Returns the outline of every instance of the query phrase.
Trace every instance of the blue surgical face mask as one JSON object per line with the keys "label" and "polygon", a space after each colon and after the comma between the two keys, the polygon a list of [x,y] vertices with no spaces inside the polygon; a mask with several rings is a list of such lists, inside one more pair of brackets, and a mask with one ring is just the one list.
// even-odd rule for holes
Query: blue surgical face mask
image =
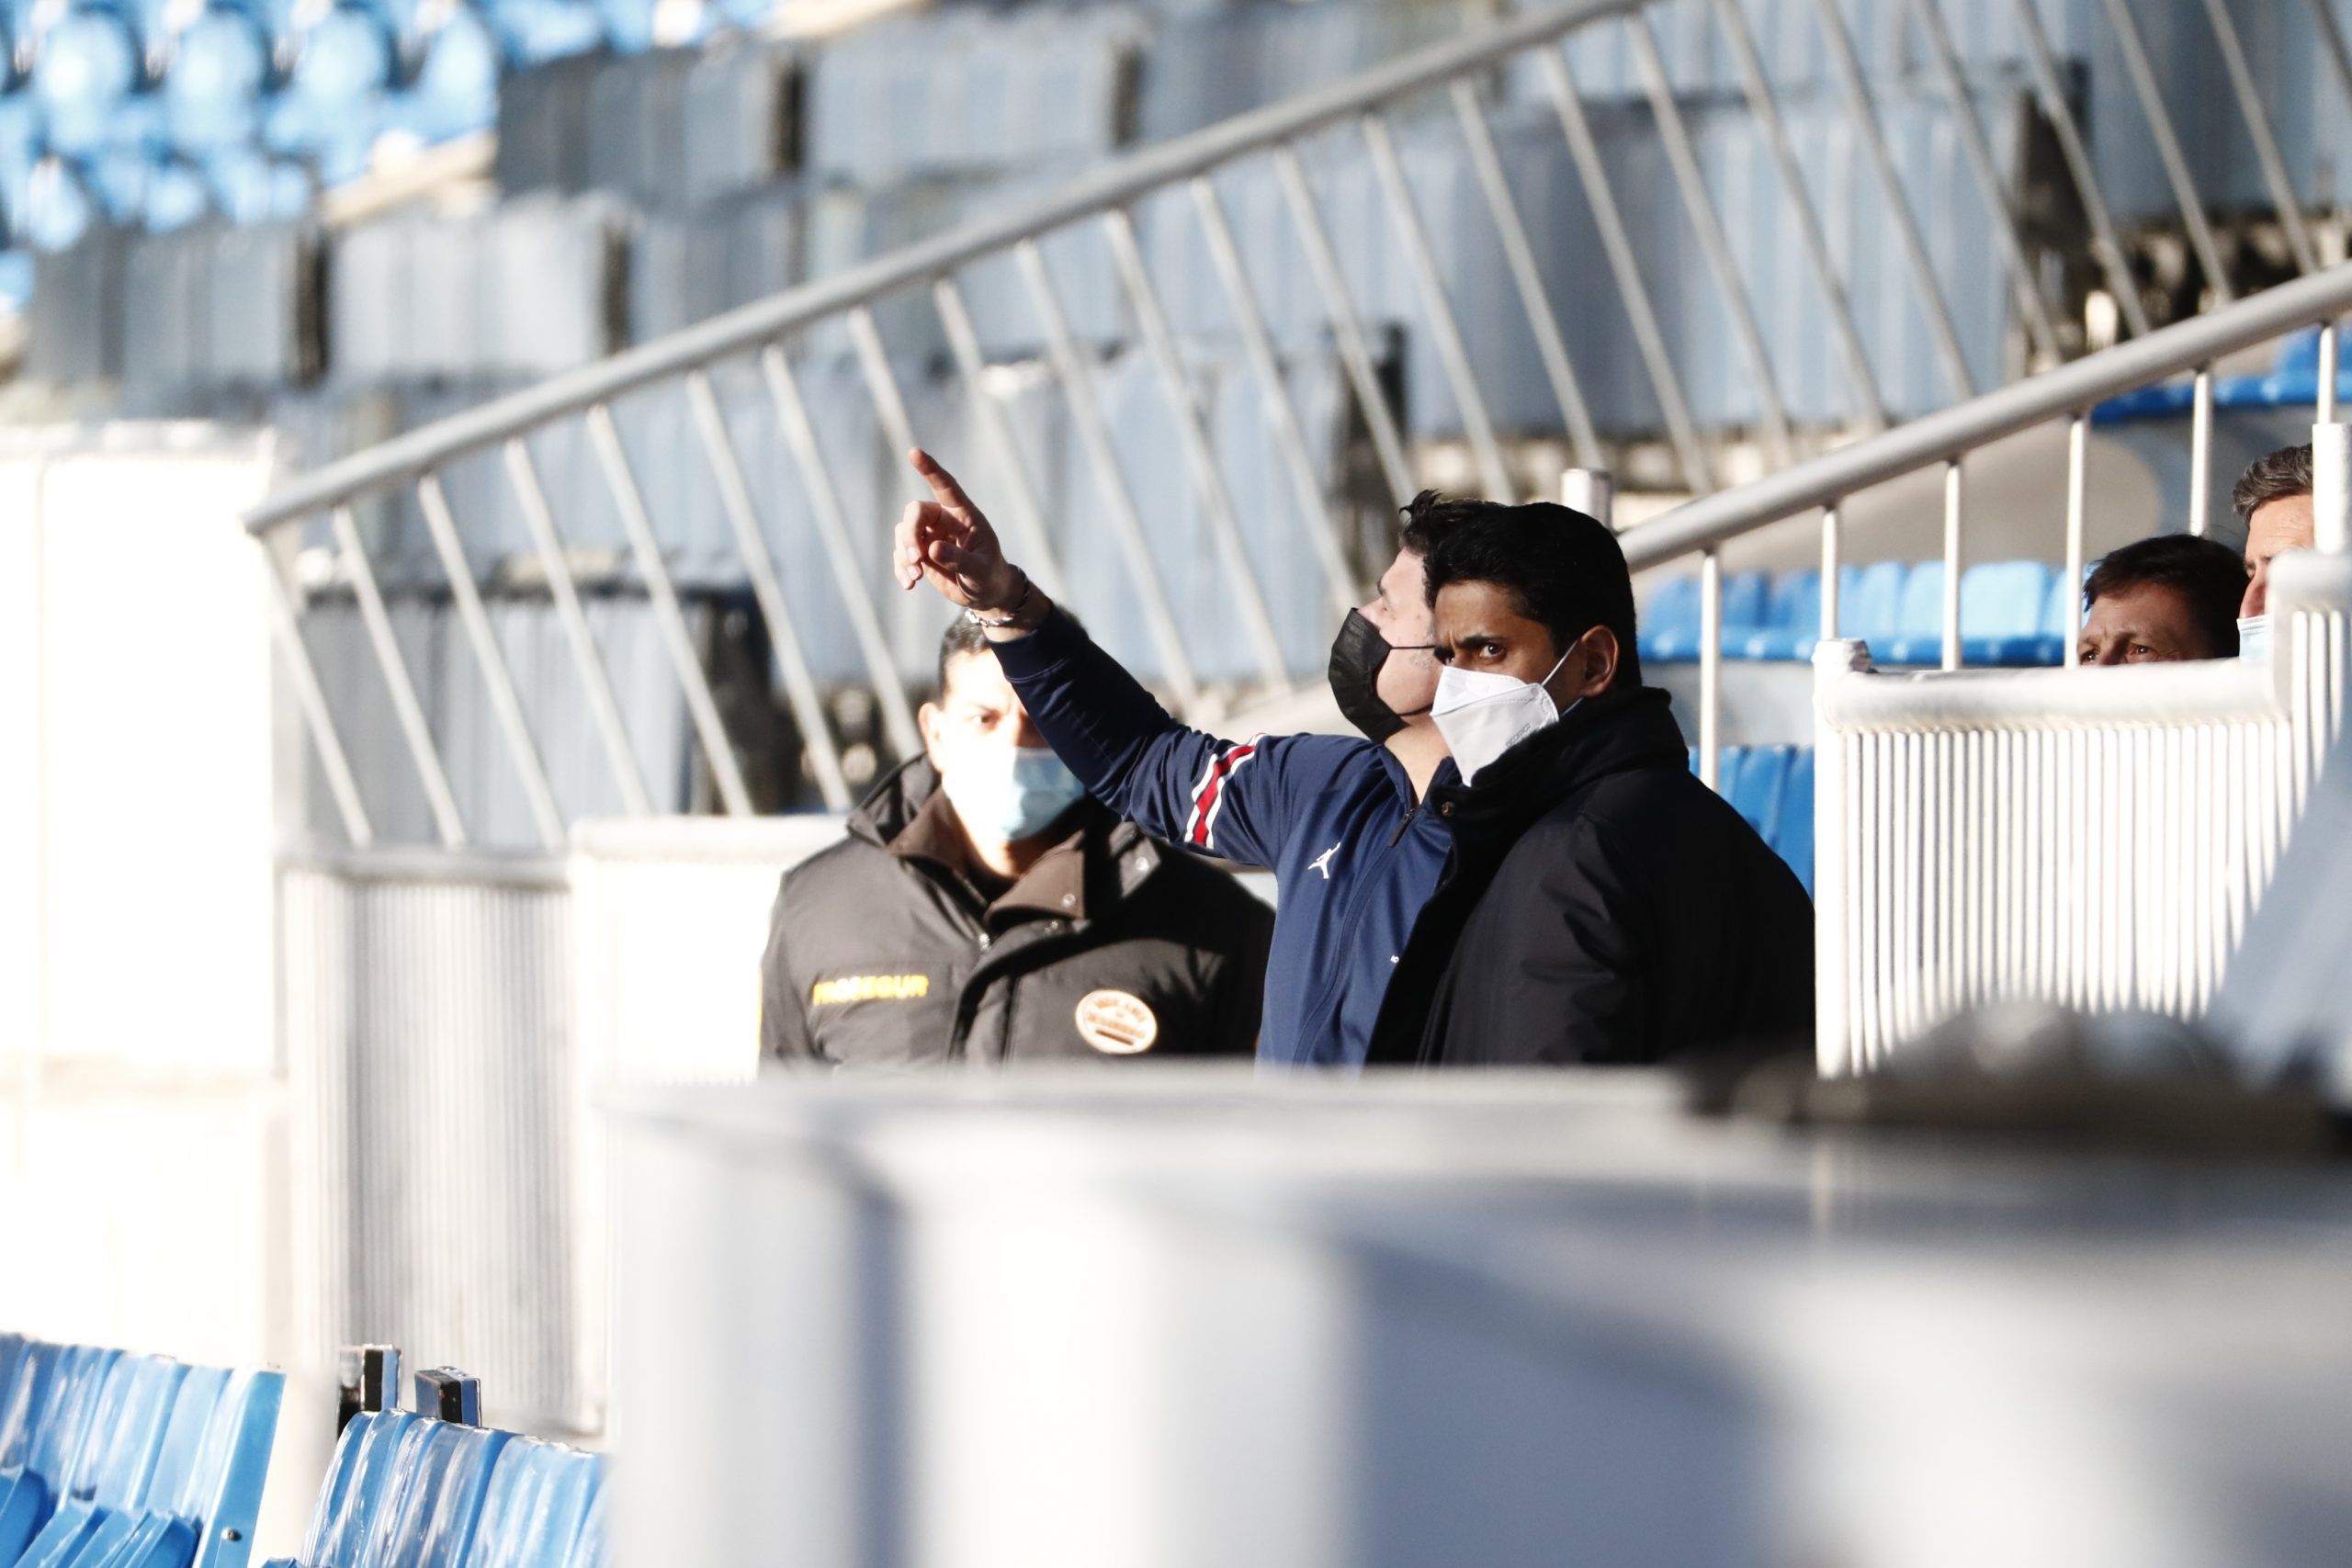
{"label": "blue surgical face mask", "polygon": [[943,770],[943,785],[967,830],[978,839],[1009,843],[1034,837],[1051,826],[1086,795],[1085,787],[1051,750],[975,746],[965,747],[950,770]]}

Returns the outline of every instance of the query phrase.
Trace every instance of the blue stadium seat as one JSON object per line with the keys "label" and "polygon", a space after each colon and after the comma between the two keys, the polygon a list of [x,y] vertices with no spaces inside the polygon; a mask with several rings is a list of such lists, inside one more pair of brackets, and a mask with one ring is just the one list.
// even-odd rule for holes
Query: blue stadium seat
{"label": "blue stadium seat", "polygon": [[242,147],[220,150],[204,161],[203,168],[215,207],[234,224],[256,224],[300,218],[311,207],[315,193],[311,176],[299,164],[272,158],[256,148]]}
{"label": "blue stadium seat", "polygon": [[460,5],[432,36],[412,90],[396,97],[391,113],[392,123],[430,143],[490,128],[495,123],[503,48],[486,18],[474,6]]}
{"label": "blue stadium seat", "polygon": [[2053,581],[2064,575],[2040,561],[2019,560],[1980,564],[1967,570],[1962,580],[1961,614],[1964,660],[1971,665],[2017,667],[2051,665],[2062,661],[2064,641],[2048,628],[2048,606]]}
{"label": "blue stadium seat", "polygon": [[1790,660],[1809,659],[1819,634],[1821,608],[1821,579],[1818,570],[1802,570],[1783,572],[1772,580],[1761,626],[1754,628],[1726,628],[1726,655],[1749,660]]}
{"label": "blue stadium seat", "polygon": [[1933,664],[1940,661],[1942,643],[1944,563],[1939,559],[1912,565],[1904,572],[1892,635],[1883,645],[1872,643],[1872,651],[1879,663],[1902,665]]}
{"label": "blue stadium seat", "polygon": [[[1717,790],[1795,872],[1810,896],[1813,888],[1815,758],[1812,747],[1779,746],[1731,746],[1721,749]],[[1698,771],[1698,752],[1694,747],[1688,752],[1690,771]]]}
{"label": "blue stadium seat", "polygon": [[1839,636],[1867,641],[1875,654],[1896,636],[1906,568],[1902,562],[1880,561],[1862,566],[1850,565],[1840,568]]}
{"label": "blue stadium seat", "polygon": [[359,1415],[345,1428],[322,1490],[300,1558],[277,1561],[266,1568],[345,1568],[396,1562],[406,1568],[573,1568],[600,1558],[603,1461],[596,1455],[503,1432],[390,1412]]}
{"label": "blue stadium seat", "polygon": [[337,184],[364,173],[384,118],[386,99],[397,65],[392,33],[380,18],[353,5],[338,5],[301,34],[288,83],[266,115],[267,144],[277,151],[313,159],[325,183]]}
{"label": "blue stadium seat", "polygon": [[253,142],[259,135],[262,95],[269,75],[269,44],[257,22],[243,12],[215,6],[197,18],[180,33],[170,70],[162,87],[172,145],[193,156]]}
{"label": "blue stadium seat", "polygon": [[2079,637],[2084,615],[2079,586],[2071,590],[2062,570],[2052,571],[2049,597],[2044,608],[2043,630],[2059,640],[2062,659],[2065,641]]}
{"label": "blue stadium seat", "polygon": [[1725,797],[1758,833],[1769,842],[1777,835],[1779,811],[1792,748],[1786,746],[1745,747],[1735,776],[1727,779],[1724,784]]}
{"label": "blue stadium seat", "polygon": [[96,152],[117,141],[120,119],[141,77],[141,51],[127,24],[112,12],[84,8],[68,13],[47,30],[33,69],[31,89],[45,116],[49,146],[69,155]]}
{"label": "blue stadium seat", "polygon": [[[1679,663],[1699,658],[1700,591],[1696,578],[1674,578],[1660,585],[1646,611],[1637,618],[1637,648],[1644,660]],[[1765,625],[1770,587],[1761,571],[1731,574],[1723,582],[1721,610],[1726,649]],[[1746,628],[1736,639],[1733,628]]]}
{"label": "blue stadium seat", "polygon": [[1781,796],[1777,830],[1771,845],[1796,874],[1810,897],[1814,890],[1815,820],[1815,752],[1812,747],[1795,748]]}
{"label": "blue stadium seat", "polygon": [[492,7],[492,18],[510,61],[520,69],[594,51],[605,43],[605,19],[594,5],[582,0],[502,0]]}

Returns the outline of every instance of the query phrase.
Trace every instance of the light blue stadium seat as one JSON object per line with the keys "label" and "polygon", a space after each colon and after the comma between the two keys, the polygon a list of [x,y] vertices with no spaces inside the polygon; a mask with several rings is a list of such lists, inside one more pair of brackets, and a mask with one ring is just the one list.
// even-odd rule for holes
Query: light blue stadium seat
{"label": "light blue stadium seat", "polygon": [[140,213],[141,223],[151,232],[167,232],[195,224],[213,213],[212,188],[203,171],[194,164],[174,160],[151,165]]}
{"label": "light blue stadium seat", "polygon": [[123,1359],[119,1351],[79,1346],[62,1348],[46,1380],[36,1388],[22,1429],[22,1461],[12,1472],[0,1472],[0,1562],[16,1563],[62,1499],[72,1463],[91,1425],[114,1366]]}
{"label": "light blue stadium seat", "polygon": [[[1645,661],[1680,662],[1697,660],[1700,652],[1700,594],[1697,578],[1676,578],[1660,586],[1646,615],[1637,617],[1637,649]],[[1765,625],[1770,588],[1763,572],[1741,572],[1725,577],[1722,587],[1721,611],[1725,648],[1731,648]]]}
{"label": "light blue stadium seat", "polygon": [[1778,815],[1792,748],[1786,746],[1745,747],[1736,777],[1726,783],[1725,797],[1760,836],[1770,841],[1778,831]]}
{"label": "light blue stadium seat", "polygon": [[187,1368],[164,1357],[125,1357],[116,1363],[63,1479],[62,1502],[17,1562],[19,1568],[74,1568],[75,1563],[102,1563],[126,1542],[139,1522],[137,1513],[156,1464],[174,1404]]}
{"label": "light blue stadium seat", "polygon": [[400,1472],[403,1448],[422,1419],[405,1412],[359,1414],[344,1429],[300,1560],[308,1568],[357,1568],[375,1518]]}
{"label": "light blue stadium seat", "polygon": [[595,6],[585,0],[502,0],[492,7],[492,18],[509,59],[518,67],[525,68],[595,51],[605,43],[605,17]]}
{"label": "light blue stadium seat", "polygon": [[139,47],[123,18],[110,12],[82,8],[69,13],[48,29],[33,69],[31,89],[44,112],[49,145],[68,155],[93,152],[116,141],[119,119],[139,82],[141,68]]}
{"label": "light blue stadium seat", "polygon": [[1673,662],[1695,657],[1699,637],[1700,597],[1698,579],[1690,575],[1670,577],[1659,585],[1637,617],[1637,649],[1643,661]]}
{"label": "light blue stadium seat", "polygon": [[215,6],[194,20],[179,34],[171,69],[161,85],[172,145],[193,156],[253,142],[260,133],[262,96],[269,73],[269,45],[259,24],[243,12]]}
{"label": "light blue stadium seat", "polygon": [[[1981,563],[1965,570],[1961,582],[1962,658],[1966,664],[1980,666],[2029,666],[2059,663],[2064,641],[2047,630],[2052,570],[2036,560]],[[1942,652],[1944,562],[1931,559],[1912,567],[1905,578],[1894,634],[1883,649],[1872,644],[1879,662],[1893,665],[1928,665],[1940,662]]]}
{"label": "light blue stadium seat", "polygon": [[1815,824],[1815,750],[1810,746],[1794,750],[1782,792],[1773,847],[1796,874],[1809,897],[1814,891]]}
{"label": "light blue stadium seat", "polygon": [[493,1467],[511,1433],[434,1421],[423,1423],[423,1438],[403,1474],[394,1477],[396,1495],[388,1499],[360,1564],[367,1568],[461,1568],[466,1559]]}
{"label": "light blue stadium seat", "polygon": [[253,147],[221,149],[204,161],[203,168],[216,209],[233,223],[256,224],[297,219],[309,210],[316,195],[311,175],[297,163],[274,158]]}
{"label": "light blue stadium seat", "polygon": [[2048,604],[2054,579],[2064,575],[2040,561],[2018,560],[1979,564],[1963,573],[1961,595],[1961,619],[1964,660],[1970,665],[2014,667],[2052,665],[2062,661],[2063,640],[2047,627]]}
{"label": "light blue stadium seat", "polygon": [[274,150],[312,159],[326,184],[341,183],[364,173],[385,118],[387,100],[396,64],[392,33],[381,18],[353,5],[337,5],[300,35],[288,85],[266,112],[266,139]]}
{"label": "light blue stadium seat", "polygon": [[1869,642],[1874,656],[1883,657],[1883,649],[1896,637],[1906,567],[1901,562],[1881,561],[1860,566],[1849,565],[1840,568],[1839,636]]}
{"label": "light blue stadium seat", "polygon": [[552,1443],[519,1440],[507,1446],[498,1458],[465,1568],[575,1568],[602,1489],[603,1462],[598,1456]]}
{"label": "light blue stadium seat", "polygon": [[1761,626],[1754,628],[1726,627],[1726,656],[1749,660],[1783,660],[1808,659],[1819,634],[1821,605],[1821,580],[1818,570],[1802,570],[1782,572],[1772,579]]}
{"label": "light blue stadium seat", "polygon": [[2062,656],[2065,641],[2078,637],[2085,616],[2079,585],[2070,591],[2064,570],[2052,571],[2049,596],[2044,608],[2043,630],[2048,634],[2059,638]]}
{"label": "light blue stadium seat", "polygon": [[390,112],[391,123],[430,143],[484,130],[495,124],[503,47],[485,17],[472,6],[460,5],[432,36],[412,90],[394,98]]}

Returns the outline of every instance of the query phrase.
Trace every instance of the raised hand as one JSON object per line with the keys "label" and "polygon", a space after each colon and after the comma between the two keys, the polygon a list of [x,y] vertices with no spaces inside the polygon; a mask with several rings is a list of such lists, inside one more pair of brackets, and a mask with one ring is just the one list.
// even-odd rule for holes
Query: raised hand
{"label": "raised hand", "polygon": [[992,526],[953,476],[922,449],[910,450],[908,460],[932,489],[935,501],[910,502],[896,528],[893,555],[894,574],[907,591],[926,579],[949,603],[985,613],[1009,608],[1024,592],[1027,581],[1020,570],[1006,561]]}

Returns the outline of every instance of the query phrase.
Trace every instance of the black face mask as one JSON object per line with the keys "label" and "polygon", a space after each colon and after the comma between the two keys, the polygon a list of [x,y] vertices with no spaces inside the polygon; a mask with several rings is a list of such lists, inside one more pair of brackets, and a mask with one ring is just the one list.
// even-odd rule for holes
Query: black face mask
{"label": "black face mask", "polygon": [[[1343,717],[1374,741],[1383,741],[1406,727],[1406,717],[1394,711],[1377,694],[1377,680],[1389,653],[1399,649],[1385,641],[1375,626],[1358,610],[1351,609],[1333,643],[1329,668],[1329,682]],[[1423,650],[1434,645],[1406,645],[1404,650]]]}

